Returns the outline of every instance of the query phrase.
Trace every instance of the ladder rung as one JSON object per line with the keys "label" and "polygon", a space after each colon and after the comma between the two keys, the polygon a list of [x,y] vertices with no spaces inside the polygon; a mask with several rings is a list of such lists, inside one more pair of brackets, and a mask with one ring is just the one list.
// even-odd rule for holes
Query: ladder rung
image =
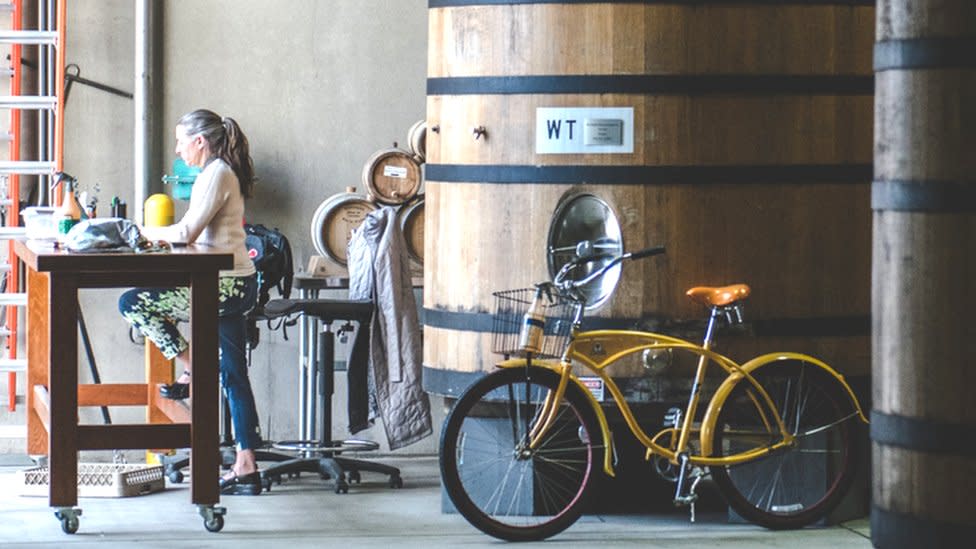
{"label": "ladder rung", "polygon": [[29,109],[37,110],[48,109],[53,109],[56,105],[56,98],[53,96],[0,96],[0,108],[15,109],[20,109],[24,110]]}
{"label": "ladder rung", "polygon": [[26,371],[26,367],[27,363],[26,359],[16,359],[2,358],[0,361],[0,372],[21,372]]}
{"label": "ladder rung", "polygon": [[26,306],[27,302],[27,297],[26,293],[18,293],[11,292],[7,293],[0,293],[0,306]]}
{"label": "ladder rung", "polygon": [[[10,271],[11,267],[9,263],[0,263],[0,272],[5,273]],[[0,328],[0,335],[4,335],[2,333],[3,328]]]}
{"label": "ladder rung", "polygon": [[42,175],[53,174],[55,167],[54,161],[0,161],[0,174],[13,174],[36,175]]}
{"label": "ladder rung", "polygon": [[0,43],[7,44],[42,45],[55,45],[57,40],[57,31],[19,30],[0,30]]}
{"label": "ladder rung", "polygon": [[19,226],[17,227],[4,227],[0,226],[0,240],[6,240],[24,237],[26,237],[26,227]]}

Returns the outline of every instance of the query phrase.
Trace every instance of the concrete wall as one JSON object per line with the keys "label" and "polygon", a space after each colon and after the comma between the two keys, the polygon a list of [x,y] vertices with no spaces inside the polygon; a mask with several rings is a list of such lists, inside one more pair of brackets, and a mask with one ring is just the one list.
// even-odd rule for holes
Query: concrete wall
{"label": "concrete wall", "polygon": [[[361,189],[362,164],[376,150],[405,142],[408,127],[425,116],[427,2],[423,0],[157,0],[158,69],[154,78],[156,143],[152,178],[155,191],[164,190],[159,177],[172,170],[173,126],[181,114],[201,106],[237,119],[249,138],[258,178],[256,195],[247,205],[248,220],[281,228],[291,240],[298,269],[315,253],[309,234],[312,215],[321,201],[351,185]],[[93,193],[97,183],[101,210],[107,214],[109,199],[117,195],[133,207],[133,101],[75,83],[66,106],[65,170],[79,178],[80,188]],[[67,62],[79,64],[82,76],[128,91],[134,90],[134,9],[132,0],[70,0],[68,7]],[[251,374],[265,436],[272,439],[297,438],[297,330],[292,329],[286,342],[280,331],[262,330],[262,341],[253,353]],[[127,326],[115,310],[117,290],[86,291],[82,302],[102,378],[106,381],[137,379],[142,373],[142,348],[129,341]],[[333,434],[345,436],[344,374],[339,374]],[[411,454],[436,452],[435,436],[403,450]],[[117,421],[140,416],[141,409],[113,410]],[[381,427],[360,434],[386,444]],[[83,421],[101,422],[97,410],[87,410]],[[440,399],[435,399],[435,426],[442,420]],[[178,202],[177,215],[186,207]]]}

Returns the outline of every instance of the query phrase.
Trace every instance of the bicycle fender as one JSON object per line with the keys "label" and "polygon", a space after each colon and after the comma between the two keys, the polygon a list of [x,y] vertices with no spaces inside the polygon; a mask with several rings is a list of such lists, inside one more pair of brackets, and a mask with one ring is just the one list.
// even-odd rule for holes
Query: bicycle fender
{"label": "bicycle fender", "polygon": [[[593,409],[598,421],[603,439],[605,448],[603,469],[605,473],[611,477],[616,477],[612,462],[613,450],[613,441],[609,425],[602,407],[589,390],[574,376],[570,375],[570,381],[576,385],[586,397]],[[525,367],[527,361],[523,358],[507,359],[495,364],[500,368],[508,368]],[[552,370],[560,375],[561,364],[557,361],[533,360],[532,365]]]}
{"label": "bicycle fender", "polygon": [[801,360],[816,365],[837,380],[845,390],[860,419],[865,423],[869,423],[855,394],[842,375],[830,366],[822,361],[811,356],[799,353],[787,352],[779,352],[762,355],[751,360],[742,365],[739,371],[731,373],[728,378],[723,381],[711,399],[702,421],[700,436],[702,456],[711,456],[713,436],[719,410],[733,388],[738,383],[749,373],[767,364],[781,360]]}

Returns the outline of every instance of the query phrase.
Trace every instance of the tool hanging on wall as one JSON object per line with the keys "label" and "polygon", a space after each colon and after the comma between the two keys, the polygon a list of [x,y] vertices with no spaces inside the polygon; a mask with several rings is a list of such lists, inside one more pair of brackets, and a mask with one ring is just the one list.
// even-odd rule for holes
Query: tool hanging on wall
{"label": "tool hanging on wall", "polygon": [[134,98],[133,94],[120,89],[85,78],[80,77],[80,67],[76,64],[72,63],[65,67],[65,83],[63,97],[66,104],[70,90],[74,82],[91,87],[116,95],[130,99]]}

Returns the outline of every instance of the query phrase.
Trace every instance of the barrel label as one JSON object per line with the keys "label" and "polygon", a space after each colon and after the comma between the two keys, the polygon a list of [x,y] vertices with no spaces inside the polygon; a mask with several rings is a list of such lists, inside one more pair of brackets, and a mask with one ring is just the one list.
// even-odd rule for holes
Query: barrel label
{"label": "barrel label", "polygon": [[536,109],[536,154],[607,154],[634,153],[634,144],[633,107],[595,108],[563,108],[541,107]]}
{"label": "barrel label", "polygon": [[394,166],[390,166],[388,165],[383,167],[383,175],[387,177],[405,179],[408,175],[408,170],[406,167]]}

